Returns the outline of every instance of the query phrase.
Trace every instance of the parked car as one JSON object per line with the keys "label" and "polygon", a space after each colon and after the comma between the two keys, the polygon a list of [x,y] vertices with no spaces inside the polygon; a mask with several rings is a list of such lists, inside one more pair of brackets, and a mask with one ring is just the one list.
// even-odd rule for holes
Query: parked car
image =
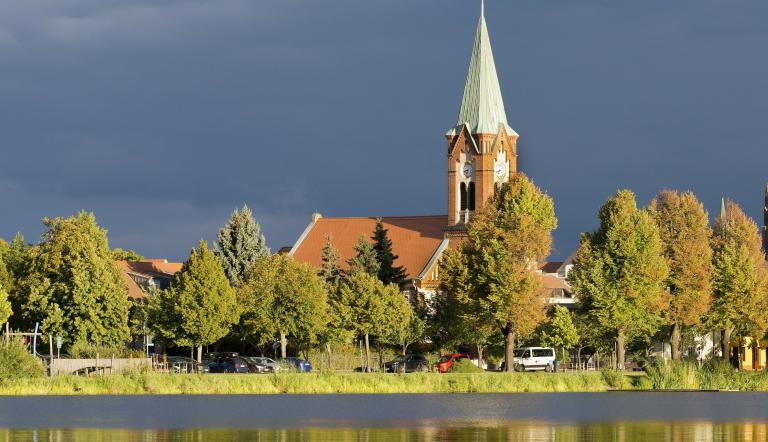
{"label": "parked car", "polygon": [[260,366],[264,367],[263,372],[275,372],[280,370],[280,364],[272,359],[265,357],[245,357],[250,361]]}
{"label": "parked car", "polygon": [[209,373],[247,373],[251,372],[248,362],[242,357],[237,356],[235,357],[225,357],[216,359],[209,367]]}
{"label": "parked car", "polygon": [[436,363],[437,371],[441,373],[447,373],[455,362],[457,362],[462,359],[469,359],[469,356],[465,354],[449,354],[441,357]]}
{"label": "parked car", "polygon": [[555,351],[553,348],[533,347],[526,347],[524,348],[515,349],[514,354],[514,363],[513,367],[515,371],[542,370],[549,372],[554,371],[555,365]]}
{"label": "parked car", "polygon": [[288,357],[281,360],[281,365],[289,370],[301,372],[311,372],[312,368],[311,364],[307,361],[297,357]]}
{"label": "parked car", "polygon": [[387,362],[384,364],[385,372],[392,373],[405,373],[421,371],[422,372],[428,372],[430,366],[425,356],[420,354],[413,354],[402,356],[392,361]]}

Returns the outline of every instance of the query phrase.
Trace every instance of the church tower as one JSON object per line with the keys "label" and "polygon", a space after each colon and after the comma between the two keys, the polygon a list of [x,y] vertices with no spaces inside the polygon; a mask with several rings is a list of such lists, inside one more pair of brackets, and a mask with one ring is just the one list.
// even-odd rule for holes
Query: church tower
{"label": "church tower", "polygon": [[497,186],[507,181],[517,169],[517,143],[518,135],[508,124],[484,13],[485,8],[481,5],[481,14],[476,33],[457,124],[446,134],[448,145],[448,229],[461,229],[493,194]]}

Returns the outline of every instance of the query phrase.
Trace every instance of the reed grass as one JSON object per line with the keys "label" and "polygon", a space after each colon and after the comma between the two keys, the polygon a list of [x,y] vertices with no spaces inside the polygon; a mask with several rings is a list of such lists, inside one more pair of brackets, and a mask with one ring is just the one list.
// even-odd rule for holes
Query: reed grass
{"label": "reed grass", "polygon": [[196,375],[136,372],[122,375],[109,375],[90,377],[64,376],[40,379],[17,379],[0,383],[0,395],[99,395],[190,394],[382,394],[405,393],[507,393],[530,392],[598,392],[607,390],[608,386],[600,372],[547,374],[543,373],[417,373],[400,375],[377,373],[372,374],[358,373],[339,374],[323,373],[291,373],[268,375],[216,375],[212,374]]}

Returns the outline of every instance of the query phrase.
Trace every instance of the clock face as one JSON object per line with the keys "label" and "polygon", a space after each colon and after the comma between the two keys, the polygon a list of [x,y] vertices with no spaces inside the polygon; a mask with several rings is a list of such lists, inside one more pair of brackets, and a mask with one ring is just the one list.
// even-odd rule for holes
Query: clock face
{"label": "clock face", "polygon": [[495,175],[500,178],[505,176],[506,172],[504,164],[498,163],[495,165],[494,172],[495,170]]}
{"label": "clock face", "polygon": [[471,177],[473,172],[473,168],[472,164],[468,163],[463,166],[463,173],[466,178]]}

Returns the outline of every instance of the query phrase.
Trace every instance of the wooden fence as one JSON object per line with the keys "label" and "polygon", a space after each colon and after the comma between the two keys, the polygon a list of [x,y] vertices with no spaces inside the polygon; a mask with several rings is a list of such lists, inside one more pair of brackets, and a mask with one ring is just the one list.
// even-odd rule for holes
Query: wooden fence
{"label": "wooden fence", "polygon": [[52,359],[50,366],[50,376],[65,374],[82,374],[86,375],[95,374],[105,374],[120,373],[146,366],[152,367],[152,360],[143,358],[132,358],[128,359],[116,358],[97,358],[93,359]]}

